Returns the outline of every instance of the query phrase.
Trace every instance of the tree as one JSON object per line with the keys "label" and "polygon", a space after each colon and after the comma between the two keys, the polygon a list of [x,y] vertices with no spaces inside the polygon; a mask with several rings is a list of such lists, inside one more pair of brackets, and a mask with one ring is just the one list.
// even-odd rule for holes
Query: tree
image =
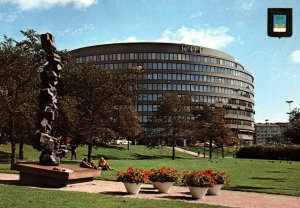
{"label": "tree", "polygon": [[39,81],[38,70],[44,63],[40,44],[39,43],[39,36],[34,30],[20,31],[27,38],[21,41],[17,41],[4,35],[4,41],[0,43],[0,121],[1,125],[5,131],[4,133],[11,144],[11,166],[16,162],[16,144],[26,138],[34,132],[36,120],[36,116],[38,87]]}
{"label": "tree", "polygon": [[290,116],[290,120],[289,124],[288,124],[286,129],[283,133],[284,137],[288,140],[292,140],[290,141],[294,144],[300,144],[300,110],[299,108],[295,108],[291,113]]}
{"label": "tree", "polygon": [[88,160],[91,161],[92,147],[96,137],[98,141],[105,142],[117,135],[132,136],[136,134],[139,127],[137,114],[134,108],[134,100],[137,90],[136,88],[139,75],[141,71],[140,68],[135,68],[119,70],[106,70],[90,63],[82,64],[77,64],[70,60],[63,71],[61,80],[58,86],[58,92],[61,97],[61,107],[62,115],[61,119],[66,121],[65,127],[68,128],[60,131],[66,133],[70,133],[78,138],[78,143],[88,144]]}
{"label": "tree", "polygon": [[190,108],[191,96],[188,95],[184,96],[180,96],[174,93],[166,95],[158,101],[157,111],[155,111],[154,115],[149,119],[148,125],[149,129],[152,129],[152,135],[154,135],[154,138],[160,137],[162,136],[171,138],[172,144],[172,159],[175,160],[175,150],[176,142],[177,138],[186,136],[185,135],[188,124],[188,118]]}
{"label": "tree", "polygon": [[212,159],[212,152],[213,142],[218,145],[222,147],[222,155],[224,155],[223,150],[223,146],[233,140],[233,135],[224,118],[225,114],[224,108],[222,106],[214,105],[210,105],[206,103],[200,103],[200,106],[193,106],[192,113],[195,119],[192,122],[192,135],[197,138],[201,138],[204,142],[209,141],[209,158]]}

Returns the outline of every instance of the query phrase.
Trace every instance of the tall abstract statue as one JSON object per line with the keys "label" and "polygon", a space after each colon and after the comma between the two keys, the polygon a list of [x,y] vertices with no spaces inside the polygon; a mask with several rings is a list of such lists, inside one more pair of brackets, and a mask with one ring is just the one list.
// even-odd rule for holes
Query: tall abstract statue
{"label": "tall abstract statue", "polygon": [[57,91],[55,87],[58,83],[63,66],[61,62],[60,56],[58,55],[56,50],[54,37],[51,34],[47,33],[41,35],[41,41],[43,50],[47,53],[47,62],[44,66],[40,74],[41,80],[41,89],[38,97],[39,105],[39,115],[38,113],[39,128],[35,135],[35,147],[42,152],[40,156],[39,161],[41,165],[60,165],[60,157],[64,156],[66,150],[60,148],[60,144],[55,137],[51,136],[51,132],[52,126],[57,110]]}

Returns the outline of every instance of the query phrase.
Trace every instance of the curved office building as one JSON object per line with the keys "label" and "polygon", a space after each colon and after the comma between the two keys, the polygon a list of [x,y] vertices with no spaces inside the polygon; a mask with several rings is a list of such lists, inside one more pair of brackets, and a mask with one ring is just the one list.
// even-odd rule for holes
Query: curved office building
{"label": "curved office building", "polygon": [[127,43],[109,44],[86,47],[73,50],[70,54],[80,63],[91,61],[108,69],[117,69],[138,66],[142,66],[144,72],[142,82],[145,89],[143,94],[139,95],[137,101],[137,109],[139,113],[142,124],[146,122],[151,113],[156,109],[158,99],[166,93],[175,92],[183,95],[192,92],[195,97],[195,101],[211,103],[222,103],[226,110],[226,120],[232,130],[239,133],[239,137],[245,143],[251,144],[253,140],[254,130],[254,87],[253,83],[254,79],[250,72],[244,69],[244,67],[231,56],[223,52],[216,50],[199,46],[181,44],[145,42],[147,43]]}

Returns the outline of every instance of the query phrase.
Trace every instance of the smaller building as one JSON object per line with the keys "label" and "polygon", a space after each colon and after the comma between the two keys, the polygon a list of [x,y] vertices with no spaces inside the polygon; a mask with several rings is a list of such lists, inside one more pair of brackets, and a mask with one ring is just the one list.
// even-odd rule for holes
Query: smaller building
{"label": "smaller building", "polygon": [[287,126],[288,123],[286,122],[277,122],[275,123],[256,123],[255,126],[255,132],[256,144],[259,145],[271,145],[277,143],[281,141],[276,141],[276,135],[279,140],[280,138],[280,137],[285,130]]}

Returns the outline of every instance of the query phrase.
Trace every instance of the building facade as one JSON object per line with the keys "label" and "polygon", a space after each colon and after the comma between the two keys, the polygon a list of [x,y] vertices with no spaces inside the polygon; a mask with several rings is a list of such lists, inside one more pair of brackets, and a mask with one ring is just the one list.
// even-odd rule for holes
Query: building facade
{"label": "building facade", "polygon": [[[255,136],[256,144],[259,145],[271,145],[276,144],[281,142],[280,139],[280,137],[287,127],[288,123],[284,122],[279,122],[275,123],[256,123],[255,126]],[[276,140],[275,136],[279,136],[278,137]]]}
{"label": "building facade", "polygon": [[71,55],[76,58],[77,63],[92,62],[107,69],[117,69],[141,66],[143,70],[142,84],[144,89],[142,94],[138,95],[136,107],[139,113],[142,126],[146,123],[148,119],[157,108],[157,102],[164,94],[173,92],[182,95],[193,93],[195,102],[203,102],[212,104],[221,103],[226,110],[226,120],[232,130],[238,133],[239,138],[247,143],[252,143],[254,134],[254,79],[250,72],[247,70],[231,56],[221,51],[199,46],[169,43],[159,43],[149,42],[147,43],[125,43],[98,45],[76,49],[71,51]]}

